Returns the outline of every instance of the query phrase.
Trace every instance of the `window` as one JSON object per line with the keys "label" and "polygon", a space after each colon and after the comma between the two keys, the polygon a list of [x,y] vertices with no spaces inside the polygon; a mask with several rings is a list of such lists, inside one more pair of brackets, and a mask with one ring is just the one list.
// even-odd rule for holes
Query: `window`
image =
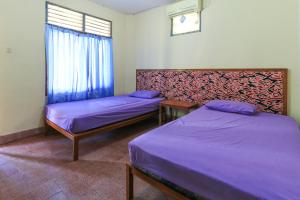
{"label": "window", "polygon": [[86,16],[85,19],[85,30],[87,33],[91,33],[94,34],[109,37],[111,37],[111,22],[99,19],[94,17],[88,16]]}
{"label": "window", "polygon": [[193,12],[189,13],[173,17],[172,16],[171,23],[172,26],[171,31],[171,35],[173,36],[188,33],[196,32],[200,31],[200,22],[201,20],[200,13],[196,12]]}
{"label": "window", "polygon": [[111,33],[111,28],[112,22],[94,17],[55,5],[47,3],[47,12],[45,33],[46,49],[47,75],[47,92],[48,104],[99,98],[110,96],[114,96],[114,82],[113,59],[113,49]]}
{"label": "window", "polygon": [[59,6],[49,3],[47,3],[47,14],[46,21],[49,25],[50,24],[82,32],[87,33],[108,37],[112,37],[112,22],[107,20],[94,17],[87,14],[75,11]]}

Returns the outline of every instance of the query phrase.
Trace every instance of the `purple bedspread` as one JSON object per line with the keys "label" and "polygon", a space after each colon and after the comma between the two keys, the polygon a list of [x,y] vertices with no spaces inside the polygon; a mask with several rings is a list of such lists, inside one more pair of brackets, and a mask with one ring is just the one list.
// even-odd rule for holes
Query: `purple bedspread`
{"label": "purple bedspread", "polygon": [[227,199],[231,200],[238,199],[284,199],[293,200],[300,199],[300,134],[298,126],[294,119],[284,116],[265,113],[259,113],[253,116],[249,116],[210,110],[206,107],[202,107],[186,116],[149,132],[130,142],[129,147],[131,161],[133,165],[156,175],[196,194],[209,199]]}
{"label": "purple bedspread", "polygon": [[159,103],[162,99],[160,98],[147,99],[137,98],[126,96],[117,96],[113,97],[109,97],[105,98],[81,101],[64,103],[54,104],[48,105],[46,108],[46,118],[62,128],[72,133],[77,133],[100,127],[106,125],[131,118],[153,111],[157,110]]}

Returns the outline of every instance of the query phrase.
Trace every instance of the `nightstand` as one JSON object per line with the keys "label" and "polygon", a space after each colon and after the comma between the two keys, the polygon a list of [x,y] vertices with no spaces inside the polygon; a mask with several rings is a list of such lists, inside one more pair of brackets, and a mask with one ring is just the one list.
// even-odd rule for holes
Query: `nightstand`
{"label": "nightstand", "polygon": [[173,120],[177,118],[178,116],[178,111],[185,111],[183,112],[188,113],[192,110],[198,107],[198,105],[197,103],[193,103],[181,101],[173,100],[165,100],[161,102],[160,101],[159,110],[159,125],[168,120],[167,111],[167,109],[169,109],[171,120]]}

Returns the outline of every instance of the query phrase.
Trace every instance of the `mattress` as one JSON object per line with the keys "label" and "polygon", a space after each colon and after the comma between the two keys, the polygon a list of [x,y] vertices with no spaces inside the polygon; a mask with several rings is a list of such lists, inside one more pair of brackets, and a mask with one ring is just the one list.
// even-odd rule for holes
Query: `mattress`
{"label": "mattress", "polygon": [[130,97],[126,95],[121,96],[109,97],[98,99],[89,100],[72,102],[64,103],[53,104],[46,106],[46,115],[47,119],[69,132],[74,133],[78,133],[89,130],[93,129],[113,123],[128,119],[154,111],[158,109],[159,102],[163,99],[162,98],[144,99],[140,98]]}
{"label": "mattress", "polygon": [[298,126],[294,119],[286,116],[263,113],[259,113],[253,116],[249,116],[210,110],[204,106],[186,116],[151,131],[135,139],[129,143],[130,158],[132,165],[146,172],[186,190],[201,198],[213,199],[300,199],[300,134]]}

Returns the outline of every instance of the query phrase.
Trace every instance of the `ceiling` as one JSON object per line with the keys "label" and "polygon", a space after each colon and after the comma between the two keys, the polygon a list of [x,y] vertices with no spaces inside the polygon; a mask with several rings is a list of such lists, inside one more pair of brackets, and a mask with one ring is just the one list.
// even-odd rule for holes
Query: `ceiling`
{"label": "ceiling", "polygon": [[114,9],[127,14],[136,14],[141,12],[147,10],[164,5],[177,1],[175,0],[90,0],[104,6]]}

